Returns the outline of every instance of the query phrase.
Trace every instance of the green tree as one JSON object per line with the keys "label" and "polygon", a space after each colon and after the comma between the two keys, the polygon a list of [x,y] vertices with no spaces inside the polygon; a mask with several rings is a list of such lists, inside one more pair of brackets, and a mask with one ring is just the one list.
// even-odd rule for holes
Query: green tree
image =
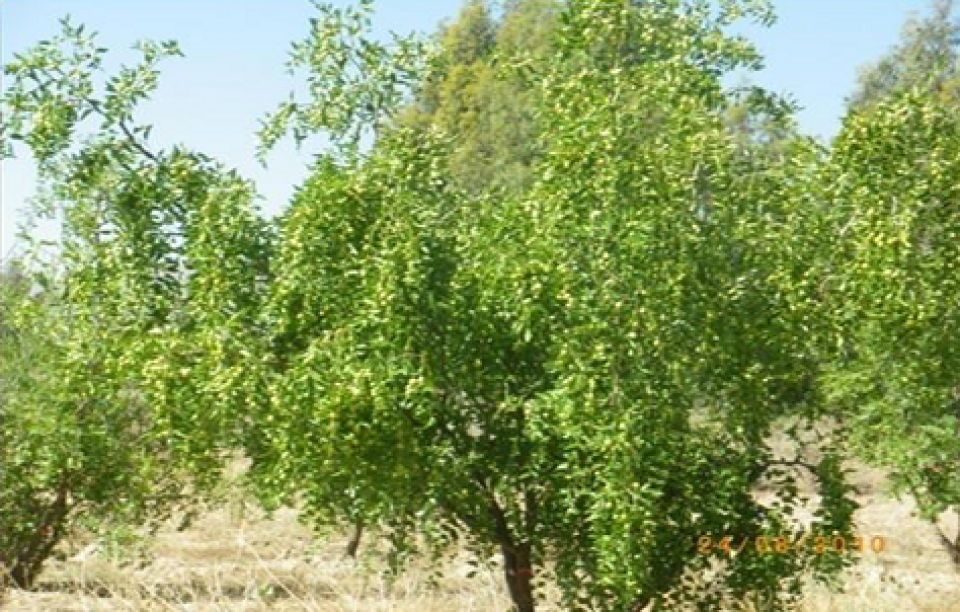
{"label": "green tree", "polygon": [[[399,121],[402,125],[422,128],[433,126],[454,137],[454,151],[451,158],[451,176],[459,185],[474,194],[492,188],[517,193],[530,187],[533,181],[533,167],[540,157],[540,140],[535,113],[538,80],[529,77],[551,56],[559,16],[566,3],[561,0],[515,0],[503,3],[502,10],[496,11],[488,0],[472,0],[465,4],[456,20],[442,28],[438,34],[438,70],[419,89],[413,103],[402,111]],[[727,121],[733,132],[740,138],[745,150],[775,152],[781,142],[796,135],[796,128],[787,120],[793,107],[757,88],[743,88],[741,100],[731,98]],[[633,45],[620,51],[632,62],[644,62],[660,53],[651,45]],[[743,39],[729,37],[731,43],[743,46]]]}
{"label": "green tree", "polygon": [[[802,355],[806,311],[793,312],[781,289],[800,266],[782,240],[805,183],[782,181],[783,165],[748,172],[721,118],[727,104],[719,75],[758,58],[743,41],[725,38],[723,29],[746,5],[727,2],[719,18],[707,3],[677,1],[638,4],[572,2],[560,16],[554,52],[537,72],[536,120],[543,126],[545,156],[527,193],[510,196],[476,195],[449,178],[459,138],[439,129],[393,129],[363,155],[323,155],[284,218],[268,315],[273,327],[273,369],[257,413],[265,437],[252,469],[262,495],[275,503],[300,498],[319,526],[359,521],[385,527],[402,553],[416,531],[439,551],[458,538],[481,556],[498,549],[515,609],[531,612],[543,581],[555,578],[570,609],[628,610],[684,599],[715,610],[721,597],[752,598],[769,608],[784,604],[811,563],[828,576],[844,559],[812,555],[731,555],[719,565],[724,594],[706,592],[688,579],[705,576],[714,560],[696,553],[698,536],[750,538],[760,534],[800,536],[788,517],[796,501],[794,477],[763,441],[779,417],[798,411],[808,362]],[[848,535],[853,509],[835,451],[812,468],[823,497],[812,532]],[[756,485],[772,480],[779,503],[767,509],[752,497]],[[317,91],[338,91],[344,76],[316,69]],[[790,162],[800,168],[818,153],[799,141]]]}
{"label": "green tree", "polygon": [[455,140],[450,162],[451,179],[459,186],[475,194],[492,188],[515,193],[529,187],[532,181],[532,167],[537,158],[538,137],[535,131],[533,82],[507,67],[521,61],[528,65],[540,64],[549,56],[559,5],[555,0],[525,0],[509,3],[498,16],[486,0],[472,0],[465,4],[456,20],[442,28],[438,34],[437,67],[433,74],[421,85],[413,101],[401,113],[398,120],[399,125],[423,129],[431,127],[441,130]]}
{"label": "green tree", "polygon": [[[943,511],[960,509],[960,318],[957,311],[960,298],[956,264],[960,257],[960,218],[955,204],[960,183],[960,117],[954,104],[917,89],[879,102],[870,112],[851,113],[835,143],[823,181],[828,189],[831,234],[836,237],[829,266],[830,310],[837,330],[834,360],[827,370],[826,383],[832,399],[847,411],[850,438],[861,457],[890,470],[895,492],[911,494],[924,516],[933,520]],[[943,534],[943,543],[960,564],[960,535]]]}
{"label": "green tree", "polygon": [[960,99],[960,26],[956,14],[956,2],[952,0],[932,0],[930,15],[924,18],[913,16],[904,25],[901,36],[902,41],[874,63],[866,66],[861,71],[855,93],[848,99],[849,106],[854,109],[873,105],[890,95],[917,87],[954,102]]}
{"label": "green tree", "polygon": [[25,143],[37,161],[46,211],[60,214],[62,241],[53,263],[26,268],[24,283],[32,290],[4,293],[5,333],[13,335],[4,345],[3,445],[0,468],[0,561],[4,585],[30,586],[60,539],[80,522],[97,529],[113,522],[158,519],[214,482],[222,455],[235,443],[232,417],[239,412],[245,372],[239,368],[241,356],[252,349],[258,294],[264,290],[269,234],[251,207],[251,187],[202,155],[181,150],[151,151],[146,140],[151,128],[134,123],[134,110],[157,86],[159,61],[180,52],[174,43],[139,43],[142,62],[105,76],[100,66],[105,52],[90,34],[64,20],[61,34],[18,56],[5,67],[11,81],[2,98],[4,151],[11,155],[14,145]]}

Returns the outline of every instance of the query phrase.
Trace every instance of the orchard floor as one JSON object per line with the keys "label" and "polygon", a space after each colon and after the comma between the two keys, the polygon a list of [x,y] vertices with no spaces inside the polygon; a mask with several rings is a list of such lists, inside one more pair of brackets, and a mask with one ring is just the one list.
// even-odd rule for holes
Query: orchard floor
{"label": "orchard floor", "polygon": [[[122,559],[78,541],[68,557],[51,563],[34,592],[14,591],[3,606],[4,612],[106,612],[135,611],[206,612],[301,611],[492,612],[510,609],[495,562],[482,567],[472,577],[466,556],[458,555],[442,563],[437,575],[415,564],[390,586],[378,556],[370,551],[378,546],[376,539],[368,536],[358,563],[342,557],[344,538],[315,539],[290,510],[270,517],[241,517],[234,507],[209,512],[184,531],[166,530]],[[882,497],[880,473],[862,468],[855,471],[861,504],[857,525],[864,536],[881,535],[886,547],[879,555],[869,551],[844,577],[845,592],[833,593],[824,588],[812,587],[800,609],[804,612],[960,612],[960,575],[939,543],[934,527],[913,516],[911,503]],[[957,517],[944,518],[944,527],[956,533]],[[560,609],[550,601],[542,610]]]}

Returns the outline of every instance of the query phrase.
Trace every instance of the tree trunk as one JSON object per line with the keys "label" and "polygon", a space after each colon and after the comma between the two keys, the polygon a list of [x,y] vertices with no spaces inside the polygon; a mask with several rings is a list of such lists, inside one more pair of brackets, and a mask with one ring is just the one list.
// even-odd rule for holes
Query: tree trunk
{"label": "tree trunk", "polygon": [[504,564],[505,577],[510,595],[517,612],[534,612],[535,604],[532,586],[532,570],[530,560],[530,544],[523,544],[514,546],[507,542],[501,542],[501,548]]}
{"label": "tree trunk", "polygon": [[67,501],[68,496],[66,483],[60,485],[56,498],[42,515],[38,525],[33,532],[17,538],[12,542],[0,542],[0,595],[11,587],[25,590],[32,588],[45,563],[51,555],[54,549],[64,536],[71,508]]}
{"label": "tree trunk", "polygon": [[[954,564],[955,569],[960,571],[960,527],[958,530],[955,540],[953,540],[948,536],[937,526],[936,527],[942,544],[950,556]],[[956,512],[960,518],[960,506],[956,507]]]}
{"label": "tree trunk", "polygon": [[364,525],[362,519],[358,519],[354,524],[353,531],[349,539],[344,552],[345,556],[355,560],[363,533]]}
{"label": "tree trunk", "polygon": [[11,586],[20,589],[26,590],[31,588],[40,571],[42,563],[41,559],[33,558],[35,559],[26,560],[16,563],[9,572]]}
{"label": "tree trunk", "polygon": [[26,590],[32,588],[42,569],[44,564],[62,537],[62,517],[57,516],[57,525],[52,527],[48,524],[42,525],[25,544],[25,550],[18,551],[13,559],[9,562],[0,564],[0,571],[4,572],[0,579],[0,593],[11,587]]}
{"label": "tree trunk", "polygon": [[[507,516],[493,492],[488,490],[490,505],[489,509],[494,520],[494,535],[500,546],[503,559],[505,577],[515,612],[535,612],[535,601],[532,587],[531,542],[524,541],[520,538],[515,538],[509,526]],[[530,522],[534,519],[535,507],[528,502],[527,512]]]}

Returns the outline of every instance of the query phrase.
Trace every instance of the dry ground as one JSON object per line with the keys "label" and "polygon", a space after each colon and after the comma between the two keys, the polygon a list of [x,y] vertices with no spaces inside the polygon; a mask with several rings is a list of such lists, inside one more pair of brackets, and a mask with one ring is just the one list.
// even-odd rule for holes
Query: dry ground
{"label": "dry ground", "polygon": [[[166,530],[149,542],[142,559],[118,559],[93,546],[75,545],[70,557],[51,563],[35,592],[13,592],[3,612],[186,611],[206,612],[303,611],[489,612],[509,609],[498,568],[492,563],[471,577],[464,555],[445,562],[435,583],[426,568],[415,566],[390,586],[375,555],[362,556],[360,563],[342,559],[343,537],[320,541],[298,522],[294,511],[282,511],[269,520],[262,516],[241,518],[235,510],[221,509],[208,513],[186,531]],[[940,547],[934,527],[913,516],[911,502],[892,500],[881,496],[882,474],[860,467],[855,478],[863,507],[857,516],[861,535],[882,535],[887,547],[881,554],[865,553],[860,564],[845,575],[843,594],[818,587],[811,589],[803,605],[802,612],[960,612],[960,574]],[[956,534],[957,516],[944,518],[944,526]],[[544,610],[558,610],[551,603]],[[369,552],[372,539],[364,542]]]}

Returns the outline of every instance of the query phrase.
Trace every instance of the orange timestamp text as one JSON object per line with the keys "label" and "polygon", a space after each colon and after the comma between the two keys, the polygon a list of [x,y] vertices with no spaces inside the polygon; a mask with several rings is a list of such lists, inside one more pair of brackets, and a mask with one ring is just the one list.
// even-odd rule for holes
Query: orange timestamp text
{"label": "orange timestamp text", "polygon": [[716,537],[705,535],[697,538],[697,552],[703,555],[718,553],[730,555],[748,552],[760,554],[781,554],[811,552],[817,554],[872,553],[881,554],[887,546],[884,536],[805,535],[796,539],[786,536],[761,535],[753,536],[728,536]]}

